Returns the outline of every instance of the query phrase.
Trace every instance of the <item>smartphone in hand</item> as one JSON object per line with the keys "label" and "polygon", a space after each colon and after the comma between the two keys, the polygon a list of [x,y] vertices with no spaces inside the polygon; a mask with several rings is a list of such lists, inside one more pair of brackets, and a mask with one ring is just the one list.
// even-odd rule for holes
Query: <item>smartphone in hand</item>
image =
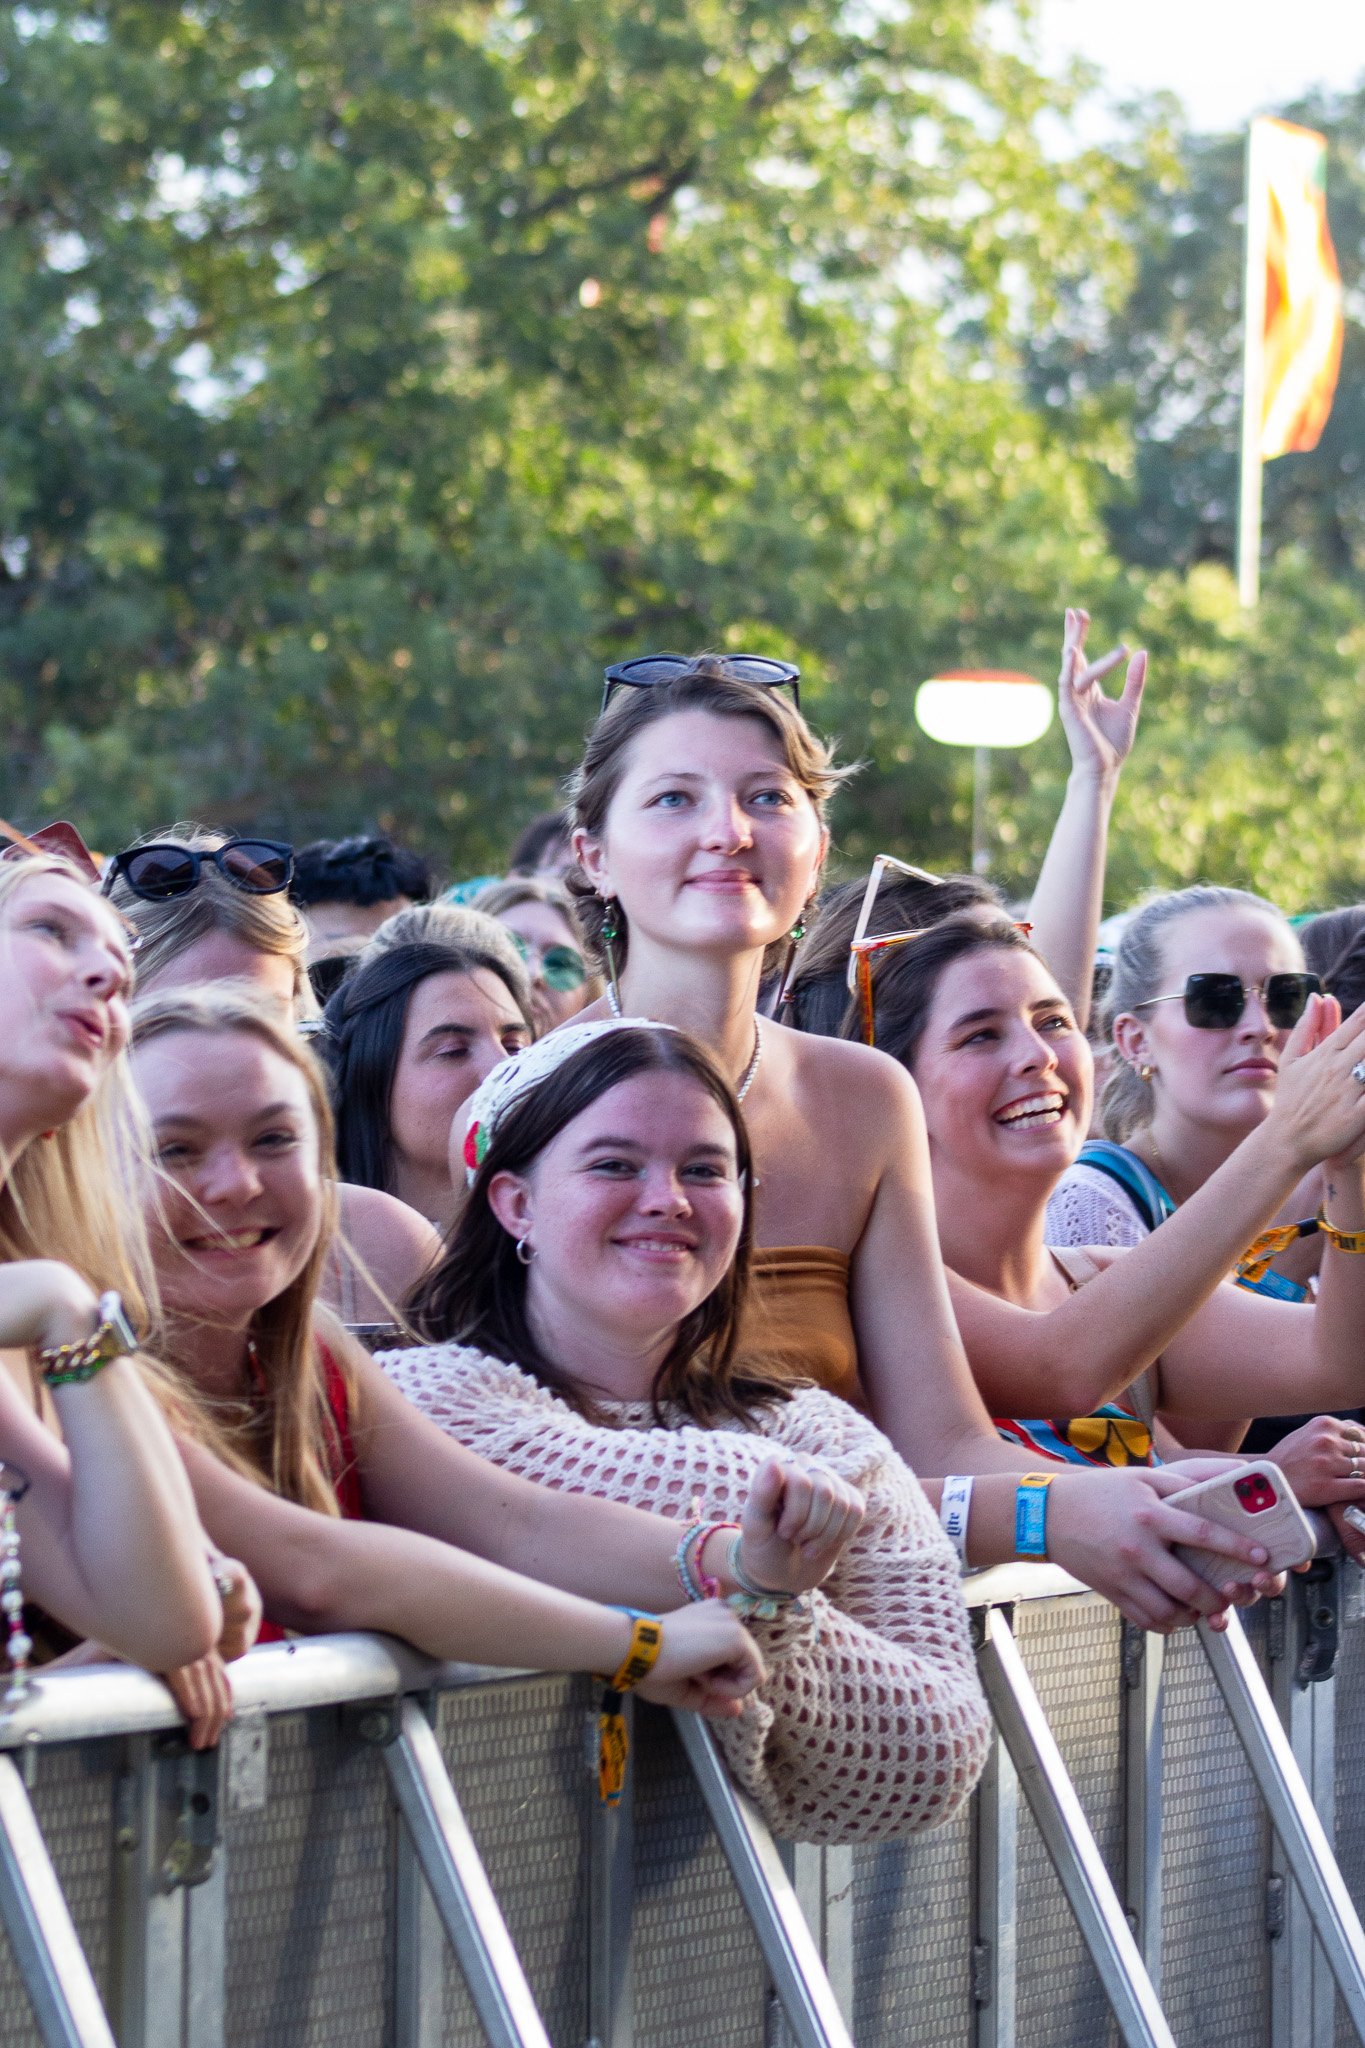
{"label": "smartphone in hand", "polygon": [[[1166,1505],[1194,1513],[1236,1533],[1247,1536],[1268,1550],[1268,1562],[1258,1570],[1278,1573],[1306,1562],[1315,1555],[1315,1540],[1305,1516],[1284,1475],[1269,1461],[1257,1461],[1228,1467],[1226,1472],[1167,1496]],[[1174,1553],[1202,1579],[1220,1589],[1232,1578],[1251,1571],[1224,1554],[1191,1546],[1176,1545]]]}

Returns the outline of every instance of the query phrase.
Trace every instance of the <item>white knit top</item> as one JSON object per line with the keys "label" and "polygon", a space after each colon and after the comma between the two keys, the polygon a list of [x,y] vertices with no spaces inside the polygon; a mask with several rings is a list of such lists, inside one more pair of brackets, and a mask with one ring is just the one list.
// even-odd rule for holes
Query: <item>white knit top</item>
{"label": "white knit top", "polygon": [[550,1486],[604,1497],[677,1518],[738,1519],[754,1478],[773,1448],[817,1456],[864,1492],[869,1508],[863,1525],[804,1612],[751,1623],[769,1671],[739,1719],[713,1724],[732,1771],[779,1835],[826,1844],[881,1840],[942,1823],[965,1802],[985,1762],[991,1723],[975,1670],[954,1555],[916,1478],[874,1426],[848,1405],[813,1387],[758,1413],[752,1432],[733,1425],[703,1428],[686,1421],[658,1428],[648,1404],[615,1404],[621,1426],[586,1420],[527,1373],[473,1349],[449,1344],[381,1354],[378,1362],[399,1389],[452,1436],[498,1465]]}
{"label": "white knit top", "polygon": [[1151,1232],[1131,1199],[1112,1175],[1082,1161],[1069,1168],[1048,1201],[1045,1223],[1045,1242],[1058,1246],[1100,1246],[1129,1247],[1142,1243]]}

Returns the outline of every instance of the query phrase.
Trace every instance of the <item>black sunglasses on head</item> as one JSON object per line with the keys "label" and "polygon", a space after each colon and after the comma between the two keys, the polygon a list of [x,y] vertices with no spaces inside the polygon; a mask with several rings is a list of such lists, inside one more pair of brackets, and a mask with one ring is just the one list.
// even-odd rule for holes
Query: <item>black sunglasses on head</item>
{"label": "black sunglasses on head", "polygon": [[1209,972],[1190,974],[1182,990],[1135,1004],[1136,1010],[1171,1001],[1183,1001],[1186,1020],[1193,1027],[1203,1029],[1232,1029],[1243,1016],[1249,992],[1260,996],[1269,1022],[1277,1030],[1291,1029],[1303,1014],[1310,996],[1322,992],[1319,976],[1305,972],[1285,972],[1272,974],[1249,990],[1241,977],[1233,973]]}
{"label": "black sunglasses on head", "polygon": [[[637,658],[606,668],[601,710],[605,711],[616,687],[650,687],[668,684],[695,666],[694,658],[671,653],[661,653]],[[739,654],[717,657],[718,664],[730,678],[768,688],[790,687],[794,704],[799,708],[799,668],[792,663],[764,656]]]}
{"label": "black sunglasses on head", "polygon": [[173,842],[153,842],[122,851],[111,858],[101,887],[107,895],[116,875],[121,875],[131,891],[144,901],[164,901],[190,893],[199,883],[203,861],[211,861],[226,881],[243,892],[268,895],[288,889],[294,873],[294,851],[290,844],[254,838],[233,838],[215,848],[195,849]]}

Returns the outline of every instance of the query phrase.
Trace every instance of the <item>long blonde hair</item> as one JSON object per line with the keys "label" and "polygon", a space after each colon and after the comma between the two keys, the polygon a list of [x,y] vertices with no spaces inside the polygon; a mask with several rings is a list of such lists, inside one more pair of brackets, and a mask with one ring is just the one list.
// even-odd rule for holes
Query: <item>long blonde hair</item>
{"label": "long blonde hair", "polygon": [[[146,1122],[131,1084],[126,1052],[111,1061],[91,1095],[71,1119],[45,1137],[33,1139],[11,1157],[0,1146],[0,1262],[55,1257],[72,1267],[98,1292],[117,1288],[134,1323],[141,1328],[156,1316],[158,1292],[143,1220],[130,1203],[128,1191],[149,1157]],[[60,857],[30,856],[0,859],[0,929],[6,923],[13,896],[29,883],[49,874],[88,887],[88,878]]]}
{"label": "long blonde hair", "polygon": [[[143,989],[190,947],[216,932],[225,932],[261,954],[289,959],[293,969],[295,1014],[312,1017],[317,1012],[305,966],[308,937],[305,921],[285,893],[255,894],[228,883],[211,861],[203,862],[198,884],[185,894],[157,902],[137,897],[120,874],[111,884],[110,899],[138,934],[138,983]],[[201,853],[223,845],[225,834],[200,825],[185,822],[149,836],[150,843],[181,845]]]}
{"label": "long blonde hair", "polygon": [[303,1075],[316,1128],[322,1191],[322,1220],[314,1246],[294,1282],[256,1314],[249,1332],[266,1395],[263,1400],[224,1401],[203,1394],[170,1322],[163,1324],[158,1349],[175,1369],[181,1413],[174,1419],[225,1463],[294,1502],[333,1516],[339,1512],[333,1483],[340,1447],[327,1393],[320,1345],[324,1343],[350,1384],[360,1355],[352,1337],[318,1302],[319,1286],[338,1223],[332,1119],[322,1072],[306,1045],[270,1006],[241,984],[225,981],[191,989],[149,993],[134,1005],[133,1045],[138,1048],[171,1033],[240,1033],[253,1036]]}

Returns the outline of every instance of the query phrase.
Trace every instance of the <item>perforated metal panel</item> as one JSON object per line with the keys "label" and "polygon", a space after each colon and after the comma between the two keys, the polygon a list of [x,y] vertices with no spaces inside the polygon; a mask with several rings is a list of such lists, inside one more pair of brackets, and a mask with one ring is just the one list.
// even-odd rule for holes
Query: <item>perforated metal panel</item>
{"label": "perforated metal panel", "polygon": [[972,1922],[970,1821],[965,1814],[947,1827],[903,1843],[868,1845],[854,1853],[854,2037],[860,2048],[969,2048],[972,2032],[970,1954]]}
{"label": "perforated metal panel", "polygon": [[[1365,1914],[1365,1574],[1352,1564],[1343,1565],[1342,1625],[1335,1681],[1335,1735],[1336,1845],[1341,1871],[1358,1912]],[[1340,2048],[1358,2048],[1355,2035],[1338,2002],[1336,2036]]]}
{"label": "perforated metal panel", "polygon": [[645,1711],[637,1716],[635,1751],[636,1782],[635,2035],[637,2048],[762,2048],[765,1977],[761,1957],[670,1722],[663,1715]]}
{"label": "perforated metal panel", "polygon": [[[1045,1604],[1023,1603],[1015,1611],[1015,1633],[1021,1652],[1111,1876],[1119,1878],[1122,1834],[1119,1703],[1120,1666],[1119,1623],[1116,1611],[1095,1597],[1076,1598]],[[1108,2005],[1021,1791],[1018,1879],[1018,2048],[1050,2048],[1063,2041],[1095,2048],[1116,2038]]]}
{"label": "perforated metal panel", "polygon": [[[551,1678],[490,1687],[444,1699],[437,1731],[451,1777],[538,2006],[556,2048],[580,2048],[586,2034],[588,1918],[587,1802],[591,1790],[584,1737],[590,1687],[585,1679]],[[446,1971],[446,2042],[483,2042],[458,1966],[452,1955]]]}
{"label": "perforated metal panel", "polygon": [[1164,1871],[1163,1876],[1164,1954],[1163,2001],[1177,2038],[1207,2048],[1255,2048],[1267,2039],[1269,1987],[1265,1911],[1268,1835],[1259,1798],[1198,1641],[1187,1632],[1170,1640],[1166,1650]]}
{"label": "perforated metal panel", "polygon": [[[107,1741],[43,1751],[33,1759],[36,1773],[32,1795],[35,1811],[84,1949],[101,1992],[107,1995],[109,1952],[109,1902],[112,1848],[113,1772],[121,1745]],[[0,1934],[0,2048],[41,2048],[40,2038],[8,1941]]]}
{"label": "perforated metal panel", "polygon": [[271,1723],[267,1804],[261,1813],[229,1815],[227,1827],[227,2031],[231,2048],[378,2048],[384,2036],[390,1970],[388,1952],[394,1820],[380,1751],[343,1735],[336,1713],[285,1716]]}

